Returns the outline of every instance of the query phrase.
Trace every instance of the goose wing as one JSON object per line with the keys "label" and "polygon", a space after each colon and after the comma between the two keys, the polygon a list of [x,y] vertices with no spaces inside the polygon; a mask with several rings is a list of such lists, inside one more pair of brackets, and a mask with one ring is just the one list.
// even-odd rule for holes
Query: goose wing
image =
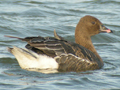
{"label": "goose wing", "polygon": [[28,43],[26,46],[27,49],[30,49],[35,52],[39,54],[45,54],[51,57],[59,56],[63,53],[67,54],[70,53],[75,54],[75,53],[72,48],[73,47],[70,47],[68,42],[64,40],[59,40],[55,38],[49,37],[35,37],[31,38],[33,37],[29,38],[31,37],[27,37],[21,40],[29,42]]}
{"label": "goose wing", "polygon": [[70,53],[68,54],[62,54],[59,56],[57,56],[56,55],[55,60],[58,62],[59,66],[58,70],[61,71],[82,71],[91,70],[98,69],[99,68],[96,62],[92,62],[86,59],[81,58],[74,55]]}
{"label": "goose wing", "polygon": [[65,39],[57,34],[55,30],[54,31],[54,37],[59,40],[65,40]]}

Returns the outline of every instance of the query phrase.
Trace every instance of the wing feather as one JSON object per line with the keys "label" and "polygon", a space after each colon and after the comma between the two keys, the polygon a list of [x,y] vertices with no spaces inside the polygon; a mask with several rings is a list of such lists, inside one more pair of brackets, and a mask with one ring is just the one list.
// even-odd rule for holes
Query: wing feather
{"label": "wing feather", "polygon": [[27,38],[28,45],[26,45],[26,48],[33,50],[31,51],[36,51],[37,48],[37,52],[39,50],[43,52],[44,54],[52,56],[50,55],[53,54],[52,57],[59,55],[61,55],[63,53],[67,53],[66,49],[62,46],[66,46],[64,44],[68,41],[61,40],[55,39],[57,38],[45,37],[46,38],[42,37],[35,37],[37,38],[33,38],[29,40]]}
{"label": "wing feather", "polygon": [[[91,70],[91,66],[93,71],[95,69],[98,68],[97,63],[89,61],[89,60],[81,58],[69,53],[70,54],[63,54],[59,56],[56,56],[55,59],[59,64],[59,69],[57,70],[62,71],[80,71]],[[94,68],[93,67],[94,64]]]}

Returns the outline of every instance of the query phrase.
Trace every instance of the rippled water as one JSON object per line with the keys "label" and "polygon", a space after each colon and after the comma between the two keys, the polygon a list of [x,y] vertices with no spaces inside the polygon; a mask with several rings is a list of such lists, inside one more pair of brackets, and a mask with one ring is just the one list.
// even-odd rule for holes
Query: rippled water
{"label": "rippled water", "polygon": [[[16,89],[23,90],[68,90],[66,89],[73,90],[116,90],[120,89],[120,29],[120,0],[68,0],[70,1],[66,0],[30,0],[1,0],[0,3],[0,90],[14,90],[18,90]],[[4,35],[10,35],[22,37],[31,36],[53,36],[53,30],[56,29],[57,33],[62,36],[66,39],[74,42],[74,32],[76,25],[81,17],[85,16],[86,15],[91,15],[96,17],[102,21],[105,25],[106,26],[114,31],[114,33],[110,34],[100,34],[93,37],[92,38],[95,47],[102,58],[105,64],[103,68],[99,70],[89,71],[76,73],[76,72],[57,73],[51,74],[44,74],[39,72],[27,71],[20,68],[17,61],[16,61],[15,57],[6,50],[6,47],[11,47],[12,45],[22,47],[27,43],[18,40],[4,37]]]}

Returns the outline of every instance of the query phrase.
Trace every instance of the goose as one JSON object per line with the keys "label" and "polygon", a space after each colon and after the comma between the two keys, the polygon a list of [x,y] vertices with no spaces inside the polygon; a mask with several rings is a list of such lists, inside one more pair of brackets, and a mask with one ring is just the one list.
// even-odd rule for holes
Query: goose
{"label": "goose", "polygon": [[112,33],[113,31],[107,28],[96,18],[94,16],[86,15],[80,19],[76,27],[75,32],[75,42],[68,41],[66,40],[62,37],[57,34],[55,30],[54,31],[54,37],[43,37],[39,36],[33,37],[28,37],[22,38],[11,36],[7,36],[5,37],[15,38],[27,42],[27,46],[26,44],[25,48],[21,48],[14,46],[13,47],[13,48],[8,47],[8,51],[13,54],[16,58],[21,68],[24,69],[28,70],[33,69],[46,70],[50,69],[51,70],[55,70],[58,72],[71,72],[71,71],[75,72],[79,72],[83,71],[100,69],[102,68],[104,64],[102,59],[97,52],[92,42],[91,37],[92,36],[101,33]]}

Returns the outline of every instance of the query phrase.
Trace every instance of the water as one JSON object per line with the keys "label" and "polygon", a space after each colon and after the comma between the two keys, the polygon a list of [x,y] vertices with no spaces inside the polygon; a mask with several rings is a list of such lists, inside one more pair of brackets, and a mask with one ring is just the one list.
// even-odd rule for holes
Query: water
{"label": "water", "polygon": [[[120,29],[119,31],[120,25],[120,1],[118,0],[73,0],[69,1],[61,0],[9,0],[1,0],[0,3],[0,90],[18,90],[68,90],[119,90],[120,88]],[[66,39],[74,42],[74,32],[76,25],[81,17],[85,16],[86,15],[91,15],[96,17],[102,21],[105,25],[106,26],[114,31],[114,33],[110,34],[100,34],[93,37],[92,38],[95,47],[102,58],[105,64],[103,68],[99,70],[89,71],[76,73],[76,72],[55,73],[53,74],[44,74],[39,72],[29,71],[24,70],[19,67],[18,63],[13,55],[9,53],[6,49],[6,47],[16,46],[20,47],[24,47],[26,43],[18,40],[4,37],[4,35],[11,35],[20,37],[33,36],[53,36],[53,30],[55,29],[59,35],[60,35]]]}

